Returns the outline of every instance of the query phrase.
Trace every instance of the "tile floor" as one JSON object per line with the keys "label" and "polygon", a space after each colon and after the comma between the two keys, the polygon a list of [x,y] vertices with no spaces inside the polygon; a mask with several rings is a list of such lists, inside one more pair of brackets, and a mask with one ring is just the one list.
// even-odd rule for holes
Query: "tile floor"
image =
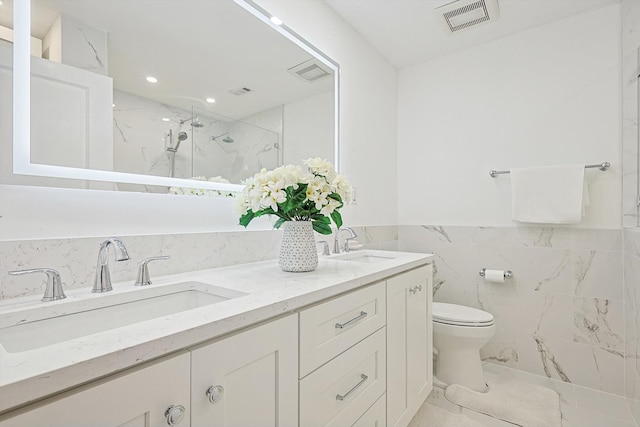
{"label": "tile floor", "polygon": [[[639,427],[634,421],[630,410],[624,398],[620,396],[562,382],[491,364],[485,364],[484,370],[489,373],[508,376],[517,380],[550,388],[558,392],[561,400],[562,427]],[[472,411],[449,402],[444,396],[444,389],[435,386],[426,402],[456,414],[461,414],[488,427],[515,427],[513,424]],[[447,427],[445,426],[422,426],[417,417],[410,423],[409,427]]]}

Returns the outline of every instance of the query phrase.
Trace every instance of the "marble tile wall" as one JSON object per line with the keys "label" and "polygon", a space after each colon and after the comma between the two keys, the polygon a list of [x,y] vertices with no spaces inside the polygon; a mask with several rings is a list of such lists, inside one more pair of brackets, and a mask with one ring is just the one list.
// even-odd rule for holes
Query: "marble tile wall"
{"label": "marble tile wall", "polygon": [[625,311],[625,368],[625,396],[634,416],[636,422],[640,423],[640,229],[624,229],[624,289]]}
{"label": "marble tile wall", "polygon": [[[151,279],[155,276],[274,259],[278,256],[281,234],[279,230],[251,231],[240,230],[231,232],[133,236],[120,236],[126,246],[131,259],[123,262],[115,262],[110,254],[111,277],[113,282],[135,280],[138,262],[145,258],[160,255],[170,255],[170,260],[155,261],[149,264]],[[40,267],[54,268],[60,272],[64,288],[71,289],[92,286],[98,249],[105,237],[88,237],[85,238],[12,241],[0,241],[0,299],[39,294],[43,293],[44,275],[8,276],[7,271]],[[365,226],[353,227],[358,235],[357,240],[367,248],[397,250],[397,226]],[[316,240],[327,240],[333,243],[333,236],[316,235]]]}
{"label": "marble tile wall", "polygon": [[[619,395],[624,395],[625,363],[625,302],[623,288],[623,239],[621,230],[604,230],[543,227],[449,227],[425,225],[421,226],[399,226],[398,250],[432,252],[437,257],[433,300],[472,306],[493,313],[497,322],[496,334],[482,350],[481,357],[488,362]],[[514,277],[503,284],[489,283],[477,274],[483,268],[513,271]]]}
{"label": "marble tile wall", "polygon": [[635,227],[640,226],[637,202],[639,196],[638,192],[639,140],[639,115],[638,106],[640,102],[639,86],[640,62],[640,3],[636,0],[623,0],[621,5],[622,13],[622,110],[623,117],[622,132],[622,144],[623,154],[622,158],[623,176],[623,223],[625,227]]}

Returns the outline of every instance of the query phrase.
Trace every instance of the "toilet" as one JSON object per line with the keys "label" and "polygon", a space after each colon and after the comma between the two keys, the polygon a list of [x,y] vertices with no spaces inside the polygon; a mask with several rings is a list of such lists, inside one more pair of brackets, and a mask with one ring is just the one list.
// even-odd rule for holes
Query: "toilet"
{"label": "toilet", "polygon": [[495,333],[494,317],[490,313],[467,306],[445,303],[433,302],[433,341],[434,347],[437,351],[437,356],[434,364],[435,368],[435,376],[434,383],[444,386],[451,384],[459,384],[476,391],[483,392],[488,389],[484,379],[481,360],[479,352],[481,347],[486,344]]}

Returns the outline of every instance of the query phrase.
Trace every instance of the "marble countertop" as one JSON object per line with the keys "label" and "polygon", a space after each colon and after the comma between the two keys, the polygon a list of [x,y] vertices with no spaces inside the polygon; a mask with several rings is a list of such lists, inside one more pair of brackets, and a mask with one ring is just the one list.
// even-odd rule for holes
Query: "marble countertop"
{"label": "marble countertop", "polygon": [[[362,263],[331,257],[321,257],[316,271],[305,273],[289,273],[281,271],[276,260],[178,274],[152,278],[153,284],[145,288],[166,286],[185,281],[199,282],[247,294],[233,299],[112,329],[85,337],[77,338],[27,351],[8,353],[0,344],[0,413],[43,397],[195,345],[229,333],[299,309],[303,307],[388,277],[432,262],[432,255],[415,253],[377,251],[357,251],[390,258],[374,263]],[[70,302],[94,301],[105,294],[92,294],[89,287],[68,292],[66,300],[41,304],[38,297],[24,297],[0,301],[0,318],[5,317],[2,327],[6,327],[7,314],[33,307],[53,307]],[[108,295],[142,290],[130,283],[113,283],[114,290]],[[13,318],[16,324],[26,320]]]}

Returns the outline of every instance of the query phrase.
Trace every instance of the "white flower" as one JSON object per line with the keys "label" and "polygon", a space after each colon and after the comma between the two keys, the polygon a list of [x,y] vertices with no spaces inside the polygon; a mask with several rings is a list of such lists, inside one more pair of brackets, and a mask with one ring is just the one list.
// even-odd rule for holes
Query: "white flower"
{"label": "white flower", "polygon": [[332,163],[318,157],[314,158],[310,158],[303,161],[308,168],[311,173],[315,175],[319,175],[325,177],[328,182],[332,182],[336,176],[336,172],[333,164]]}
{"label": "white flower", "polygon": [[337,175],[332,184],[336,188],[336,192],[340,195],[344,204],[350,203],[352,195],[352,188],[348,181],[342,175]]}
{"label": "white flower", "polygon": [[329,217],[334,210],[340,207],[340,202],[332,198],[328,200],[328,202],[320,211],[321,214],[326,216]]}

